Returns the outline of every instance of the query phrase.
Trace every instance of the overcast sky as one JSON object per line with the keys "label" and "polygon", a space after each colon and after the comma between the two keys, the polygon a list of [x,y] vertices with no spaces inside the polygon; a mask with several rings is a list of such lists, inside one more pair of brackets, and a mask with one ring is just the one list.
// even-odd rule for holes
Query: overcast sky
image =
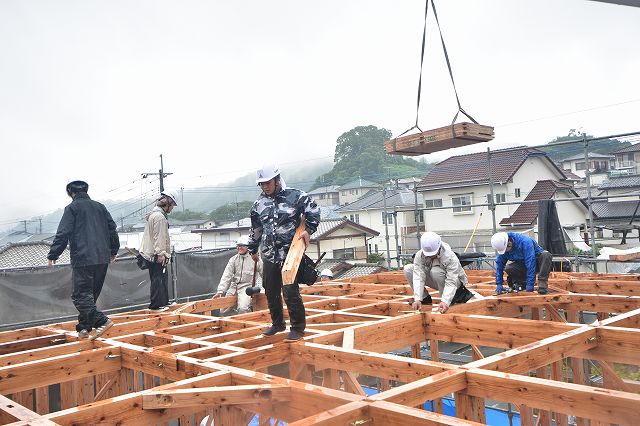
{"label": "overcast sky", "polygon": [[[414,124],[424,1],[332,0],[320,1],[68,1],[0,0],[0,140],[2,148],[0,230],[10,223],[52,211],[69,203],[63,190],[68,181],[79,178],[90,182],[90,194],[96,199],[137,197],[151,187],[139,174],[159,169],[159,153],[163,153],[165,170],[175,173],[165,182],[170,189],[221,184],[270,160],[280,163],[285,175],[288,164],[332,158],[337,137],[359,124],[388,128],[396,136]],[[599,136],[640,130],[640,9],[583,0],[438,0],[436,4],[463,108],[481,123],[497,127],[492,148],[545,143],[575,128]],[[457,110],[434,20],[430,9],[419,126],[424,130],[447,125]],[[487,149],[485,143],[426,157],[428,161],[439,161],[453,154]]]}

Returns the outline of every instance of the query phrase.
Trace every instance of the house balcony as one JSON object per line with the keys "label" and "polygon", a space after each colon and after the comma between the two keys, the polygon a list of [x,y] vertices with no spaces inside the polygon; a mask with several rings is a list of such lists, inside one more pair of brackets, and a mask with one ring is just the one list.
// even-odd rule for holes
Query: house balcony
{"label": "house balcony", "polygon": [[616,169],[620,170],[621,169],[632,169],[636,167],[636,162],[634,161],[619,161],[617,162],[616,163]]}

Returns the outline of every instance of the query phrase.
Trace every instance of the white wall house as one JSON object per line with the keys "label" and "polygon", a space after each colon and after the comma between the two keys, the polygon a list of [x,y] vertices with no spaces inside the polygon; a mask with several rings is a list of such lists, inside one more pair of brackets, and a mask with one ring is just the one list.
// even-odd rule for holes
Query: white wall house
{"label": "white wall house", "polygon": [[[394,259],[399,254],[406,254],[408,245],[415,246],[416,221],[415,206],[415,195],[413,191],[405,189],[386,189],[383,199],[383,191],[376,191],[336,210],[337,214],[341,215],[377,232],[379,234],[367,240],[367,248],[369,252],[382,254],[387,260],[387,234],[389,245],[389,258]],[[411,209],[411,211],[399,212],[394,216],[394,209]],[[423,205],[421,195],[418,195],[418,206]],[[384,206],[386,198],[386,216]],[[425,223],[421,218],[421,224]]]}
{"label": "white wall house", "polygon": [[210,229],[195,229],[190,232],[200,235],[201,241],[202,250],[225,248],[231,248],[235,247],[236,241],[240,236],[249,234],[250,226],[250,218],[245,218]]}
{"label": "white wall house", "polygon": [[615,169],[615,156],[595,153],[588,153],[588,161],[585,161],[585,158],[583,154],[575,155],[564,159],[560,162],[562,170],[568,170],[583,179],[586,177],[586,170],[589,169],[590,173],[591,185],[597,185],[607,179],[610,170]]}
{"label": "white wall house", "polygon": [[306,193],[313,198],[317,205],[323,207],[336,206],[340,204],[339,199],[339,194],[340,194],[338,185],[332,185],[320,187]]}
{"label": "white wall house", "polygon": [[357,200],[370,191],[380,189],[380,185],[362,178],[358,178],[339,187],[339,204],[343,205],[351,203]]}
{"label": "white wall house", "polygon": [[[472,233],[476,230],[475,239],[471,241],[471,250],[484,251],[493,229],[493,220],[492,213],[486,205],[490,192],[487,153],[477,153],[451,157],[436,165],[418,186],[418,190],[423,195],[425,208],[450,207],[425,211],[425,221],[426,229],[440,234],[455,248],[464,248],[469,241]],[[491,177],[493,181],[494,197],[496,204],[495,219],[498,230],[502,229],[500,223],[503,219],[511,217],[519,207],[519,204],[503,204],[524,201],[538,181],[549,180],[563,182],[566,178],[563,171],[554,164],[546,154],[537,149],[524,147],[519,149],[491,151]],[[584,223],[585,217],[580,209],[568,208],[566,220],[572,223]]]}
{"label": "white wall house", "polygon": [[640,167],[637,166],[640,162],[640,143],[639,143],[622,148],[612,153],[615,157],[615,164],[616,174],[621,175],[625,174],[634,175],[640,173]]}
{"label": "white wall house", "polygon": [[367,256],[369,253],[367,244],[370,240],[378,235],[377,231],[343,218],[338,219],[322,220],[319,225],[317,230],[311,237],[311,242],[306,252],[312,259],[317,260],[322,253],[326,253],[323,259],[347,260],[358,263],[363,263],[367,261]]}

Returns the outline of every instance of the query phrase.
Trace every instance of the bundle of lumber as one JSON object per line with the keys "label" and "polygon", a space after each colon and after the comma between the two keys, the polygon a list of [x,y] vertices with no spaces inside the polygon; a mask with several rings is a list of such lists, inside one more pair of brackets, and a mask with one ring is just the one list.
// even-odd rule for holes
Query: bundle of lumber
{"label": "bundle of lumber", "polygon": [[494,138],[494,127],[465,122],[430,130],[424,132],[392,139],[386,141],[384,147],[386,152],[390,154],[413,156],[432,153],[452,148],[456,148],[473,144],[490,141]]}

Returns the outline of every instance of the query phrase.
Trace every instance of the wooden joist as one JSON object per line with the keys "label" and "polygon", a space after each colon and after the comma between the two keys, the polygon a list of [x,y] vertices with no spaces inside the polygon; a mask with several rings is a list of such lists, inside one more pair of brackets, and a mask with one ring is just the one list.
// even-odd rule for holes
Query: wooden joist
{"label": "wooden joist", "polygon": [[385,142],[384,148],[387,153],[401,155],[412,156],[428,154],[448,149],[461,147],[477,143],[491,141],[494,137],[494,127],[465,122],[461,122],[456,124],[442,127],[424,132],[392,139]]}
{"label": "wooden joist", "polygon": [[[161,314],[138,311],[111,316],[116,323],[105,338],[94,342],[76,339],[73,322],[0,333],[0,424],[13,422],[17,425],[126,424],[198,424],[209,414],[210,424],[247,424],[256,413],[262,425],[285,422],[292,424],[483,424],[485,398],[517,404],[524,424],[533,425],[534,412],[540,424],[567,424],[568,415],[577,416],[577,424],[629,424],[640,416],[640,384],[628,378],[619,364],[640,365],[640,283],[637,276],[624,275],[553,273],[549,280],[550,288],[560,289],[546,295],[526,293],[496,297],[487,292],[487,271],[468,271],[469,278],[483,299],[451,307],[449,314],[409,310],[410,291],[402,273],[394,272],[314,286],[304,298],[307,311],[307,333],[303,342],[283,343],[284,332],[266,338],[260,334],[271,321],[267,310],[223,318],[211,317],[209,312],[234,300],[212,299],[183,304]],[[449,343],[467,345],[470,361],[460,366],[441,362],[440,349]],[[604,388],[591,388],[585,364],[589,360],[602,367]],[[456,395],[457,417],[442,415],[442,398],[452,393]],[[599,320],[591,324],[580,324],[581,311],[596,312]],[[427,399],[433,401],[439,414],[418,409]],[[365,386],[381,387],[378,394],[366,397]],[[424,360],[423,342],[429,342],[431,360]],[[410,348],[410,357],[390,353]],[[562,365],[570,365],[572,374],[567,374]]]}

